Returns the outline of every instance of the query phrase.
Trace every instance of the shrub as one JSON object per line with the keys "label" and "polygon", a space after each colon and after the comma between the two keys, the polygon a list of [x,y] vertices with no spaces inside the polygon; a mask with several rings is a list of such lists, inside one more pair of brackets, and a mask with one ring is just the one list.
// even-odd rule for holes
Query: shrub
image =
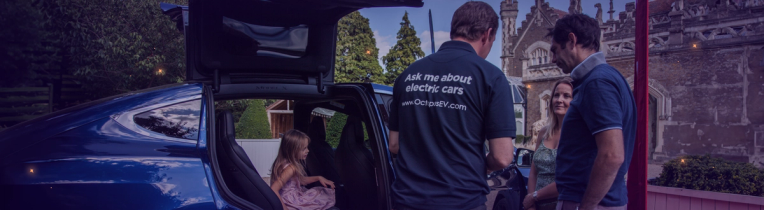
{"label": "shrub", "polygon": [[339,142],[342,131],[345,124],[347,120],[347,115],[344,114],[339,112],[335,112],[334,116],[331,117],[327,125],[326,135],[327,133],[326,139],[327,143],[333,147],[334,148],[336,148]]}
{"label": "shrub", "polygon": [[515,142],[515,144],[520,144],[524,143],[525,139],[525,136],[523,135],[516,135]]}
{"label": "shrub", "polygon": [[670,161],[664,164],[662,172],[659,177],[654,180],[653,184],[661,186],[727,193],[760,196],[764,196],[764,172],[753,165],[749,163],[741,163],[729,161],[719,158],[714,158],[707,155],[702,156],[685,156]]}
{"label": "shrub", "polygon": [[271,132],[270,127],[264,105],[263,100],[258,99],[256,100],[249,100],[247,107],[235,127],[237,139],[269,139],[273,138]]}

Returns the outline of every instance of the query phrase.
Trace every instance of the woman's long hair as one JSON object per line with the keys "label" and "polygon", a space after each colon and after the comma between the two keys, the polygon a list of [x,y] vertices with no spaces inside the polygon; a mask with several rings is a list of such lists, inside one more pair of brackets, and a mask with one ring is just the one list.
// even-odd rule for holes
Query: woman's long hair
{"label": "woman's long hair", "polygon": [[279,180],[280,176],[284,171],[286,166],[294,167],[295,171],[295,175],[300,179],[306,175],[301,159],[301,152],[308,146],[310,139],[306,134],[293,128],[285,133],[281,140],[277,156],[271,168],[271,185],[277,180]]}
{"label": "woman's long hair", "polygon": [[[551,97],[549,101],[548,108],[548,119],[547,126],[545,126],[546,130],[542,137],[545,139],[559,132],[562,126],[561,124],[558,124],[558,117],[554,112],[552,101],[555,96],[557,86],[561,84],[567,84],[572,88],[574,87],[572,83],[574,81],[569,77],[564,77],[556,82],[553,87]],[[539,138],[540,142],[542,138]]]}

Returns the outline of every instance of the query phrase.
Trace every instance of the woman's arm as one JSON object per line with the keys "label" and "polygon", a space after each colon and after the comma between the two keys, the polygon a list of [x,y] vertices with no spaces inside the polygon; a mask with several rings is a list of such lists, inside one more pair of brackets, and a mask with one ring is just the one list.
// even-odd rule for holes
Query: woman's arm
{"label": "woman's arm", "polygon": [[558,193],[556,185],[556,182],[553,182],[549,184],[541,189],[538,190],[536,200],[540,201],[542,200],[556,198],[558,197]]}
{"label": "woman's arm", "polygon": [[278,197],[282,204],[283,210],[287,210],[287,208],[283,201],[283,200],[280,195],[280,190],[284,185],[288,179],[294,175],[294,171],[295,171],[293,167],[286,167],[283,171],[281,175],[278,177],[272,177],[276,179],[277,180],[274,180],[270,187],[275,193]]}
{"label": "woman's arm", "polygon": [[[531,161],[531,167],[527,185],[528,193],[524,199],[523,200],[523,206],[527,209],[532,207],[535,205],[535,201],[533,198],[533,194],[536,190],[535,188],[537,180],[537,174],[538,172],[536,167],[535,162]],[[533,151],[538,151],[539,146],[543,143],[543,139],[539,136],[539,142],[536,146],[535,150]],[[541,128],[539,132],[539,135],[545,133],[545,128]]]}
{"label": "woman's arm", "polygon": [[[531,166],[530,173],[528,179],[528,184],[527,188],[529,193],[530,194],[536,190],[535,187],[537,180],[537,174],[538,172],[534,161],[531,161]],[[538,151],[538,148],[541,146],[539,145],[544,143],[542,137],[539,137],[539,142],[536,146],[534,151]],[[545,127],[541,129],[540,128],[539,134],[540,136],[547,131]]]}

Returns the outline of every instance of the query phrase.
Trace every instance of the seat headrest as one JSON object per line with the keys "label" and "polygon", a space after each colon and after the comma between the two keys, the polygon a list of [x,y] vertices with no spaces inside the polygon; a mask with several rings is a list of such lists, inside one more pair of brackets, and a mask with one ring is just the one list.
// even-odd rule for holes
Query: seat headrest
{"label": "seat headrest", "polygon": [[326,138],[326,133],[323,118],[317,117],[315,117],[311,122],[308,131],[308,135],[311,139],[311,143],[316,142],[325,142]]}
{"label": "seat headrest", "polygon": [[220,137],[228,141],[234,141],[235,143],[235,128],[233,116],[231,112],[229,111],[223,111],[219,113],[218,114],[217,118],[218,124],[218,129],[221,133],[220,132]]}
{"label": "seat headrest", "polygon": [[364,137],[363,128],[361,122],[359,118],[354,116],[348,116],[347,120],[342,132],[341,137],[343,140],[346,139],[351,138],[355,141],[352,142],[353,145],[360,143],[362,144],[364,141]]}

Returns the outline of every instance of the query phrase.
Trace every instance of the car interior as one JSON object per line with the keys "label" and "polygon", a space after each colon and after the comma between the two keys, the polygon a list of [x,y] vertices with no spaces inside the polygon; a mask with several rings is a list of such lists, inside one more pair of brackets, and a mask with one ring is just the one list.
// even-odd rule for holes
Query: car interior
{"label": "car interior", "polygon": [[[385,164],[377,158],[379,152],[370,148],[380,148],[377,143],[378,135],[373,135],[377,129],[372,129],[369,114],[355,100],[346,98],[333,100],[322,99],[304,100],[295,100],[293,110],[293,125],[295,129],[305,132],[311,139],[308,147],[310,151],[304,165],[308,176],[322,176],[334,182],[336,187],[336,207],[340,209],[372,209],[385,208],[379,203],[388,195],[380,196],[378,185],[377,171]],[[249,156],[258,154],[246,154],[245,150],[237,144],[234,117],[230,111],[225,110],[216,112],[216,126],[217,138],[212,141],[216,145],[215,153],[222,179],[216,180],[231,193],[229,200],[234,201],[247,201],[243,205],[252,204],[263,209],[281,209],[281,204],[278,197],[260,175],[268,172],[258,171],[252,163]],[[327,137],[326,123],[324,118],[312,116],[311,113],[318,108],[329,110],[347,115],[347,119],[342,128],[338,143],[335,149],[326,141]],[[305,187],[321,186],[318,182]],[[392,177],[387,177],[388,183],[392,181]],[[364,134],[368,132],[368,142]]]}

